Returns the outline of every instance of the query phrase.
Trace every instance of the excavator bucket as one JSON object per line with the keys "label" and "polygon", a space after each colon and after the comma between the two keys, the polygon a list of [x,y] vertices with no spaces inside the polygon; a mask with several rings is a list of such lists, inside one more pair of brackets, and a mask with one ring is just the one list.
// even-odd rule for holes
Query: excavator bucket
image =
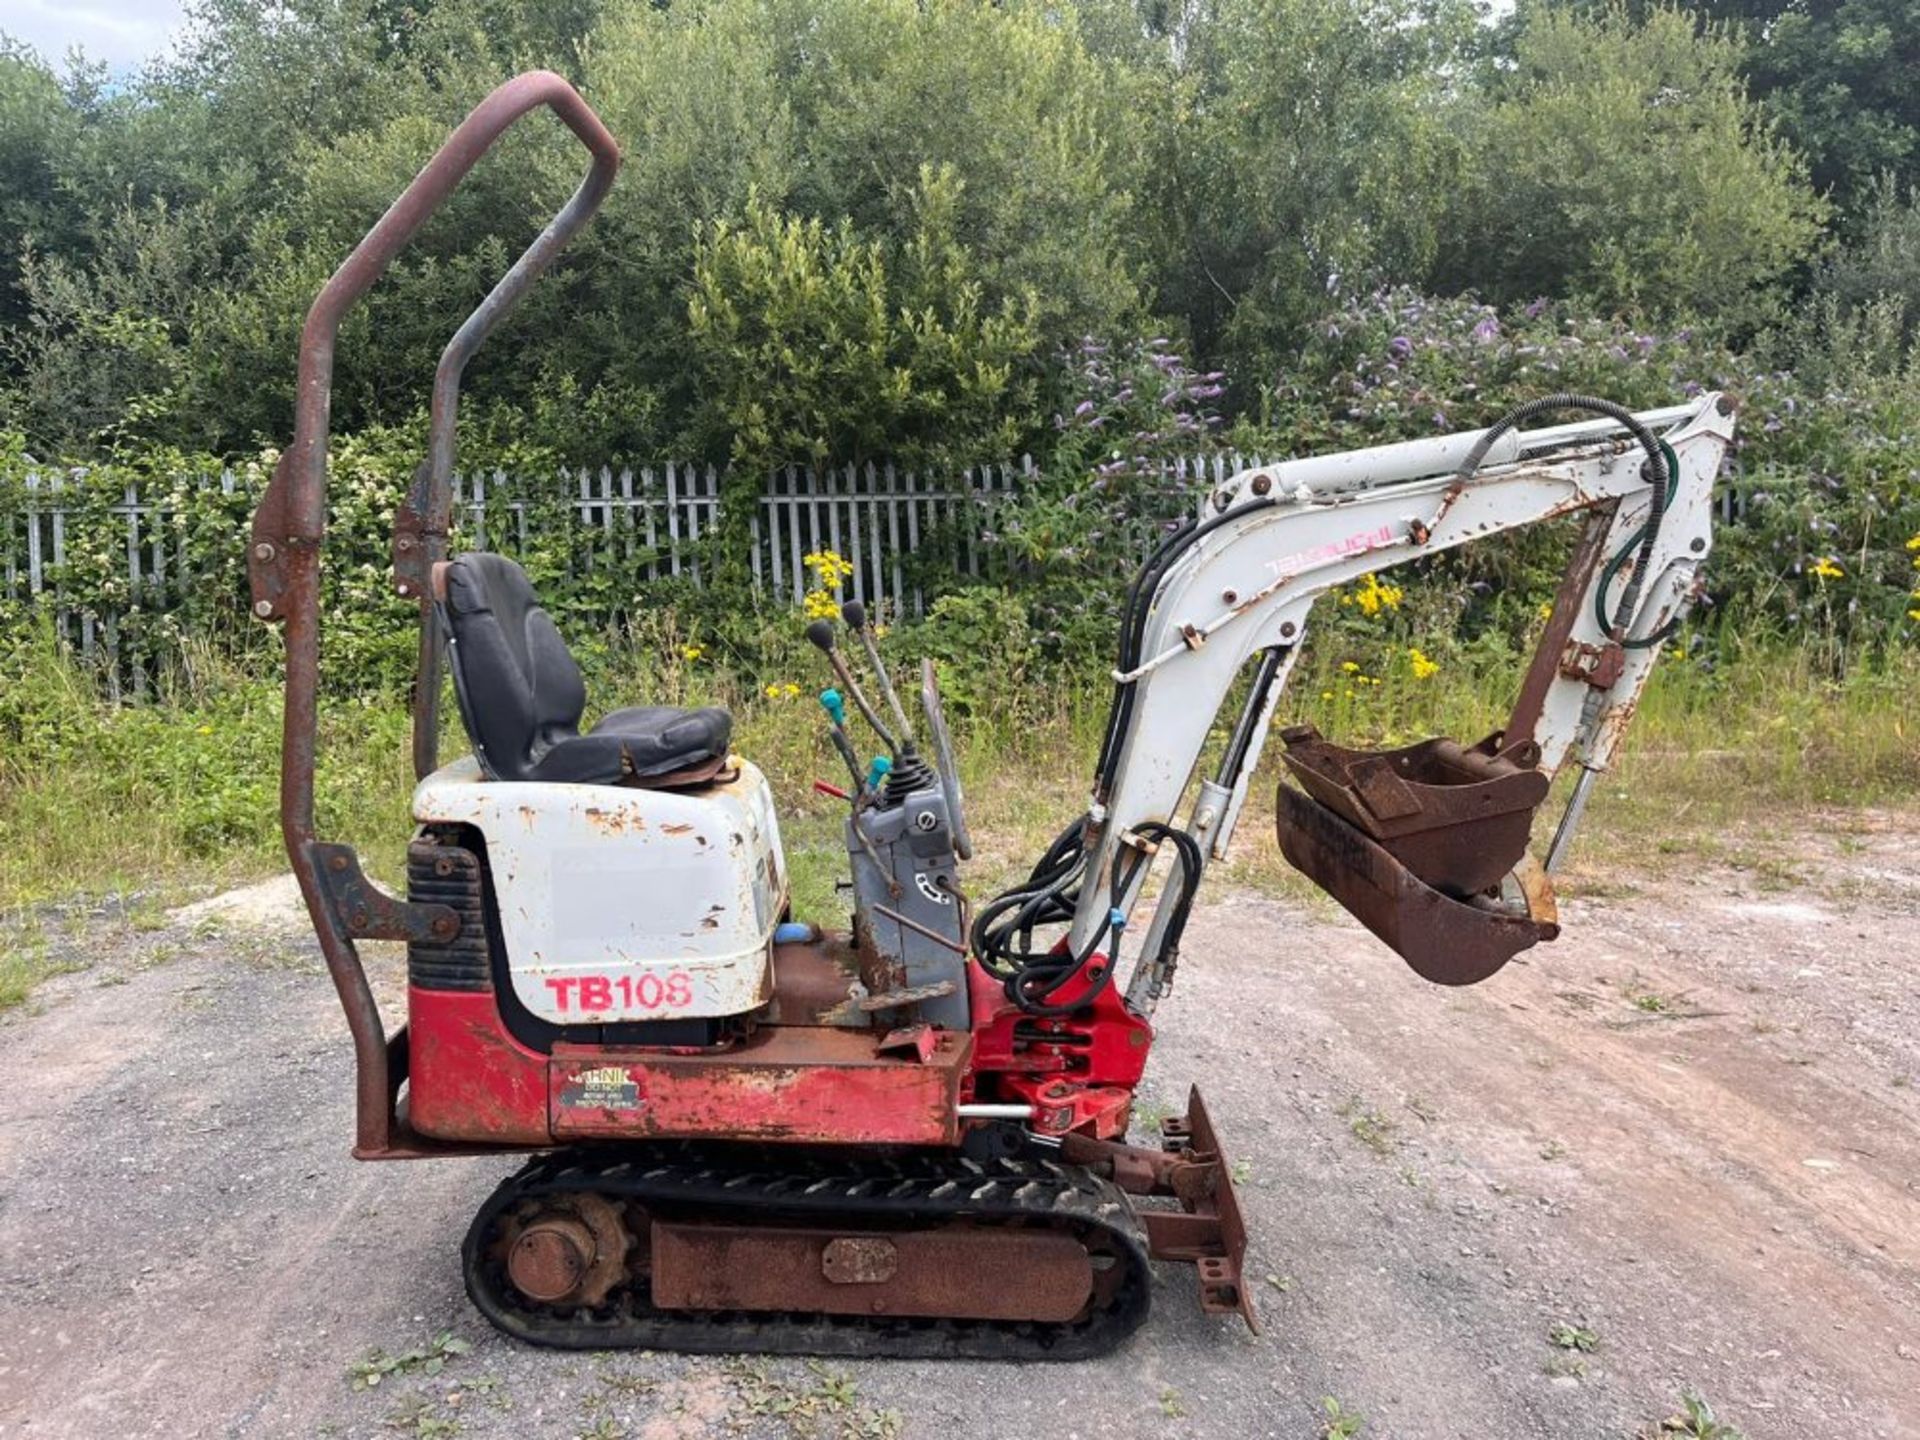
{"label": "excavator bucket", "polygon": [[1532,816],[1548,790],[1548,779],[1535,768],[1538,752],[1528,741],[1503,750],[1498,733],[1470,749],[1444,738],[1385,752],[1352,750],[1327,742],[1310,725],[1283,731],[1287,764],[1306,792],[1281,784],[1275,804],[1279,839],[1285,858],[1327,892],[1425,979],[1444,985],[1470,985],[1491,976],[1518,952],[1558,934],[1556,906],[1546,876],[1526,851]]}

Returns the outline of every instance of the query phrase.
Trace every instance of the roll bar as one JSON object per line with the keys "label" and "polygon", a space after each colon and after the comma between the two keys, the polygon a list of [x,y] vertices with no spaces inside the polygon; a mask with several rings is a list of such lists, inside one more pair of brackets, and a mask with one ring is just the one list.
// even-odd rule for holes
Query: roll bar
{"label": "roll bar", "polygon": [[287,660],[280,797],[284,842],[352,1033],[356,1056],[356,1157],[389,1158],[446,1150],[404,1132],[396,1114],[396,1099],[408,1065],[405,1027],[388,1040],[354,938],[443,941],[458,932],[458,919],[449,907],[399,901],[366,881],[351,847],[317,841],[314,822],[320,612],[320,554],[326,526],[326,475],[334,346],[344,316],[505,131],[536,107],[548,106],[591,152],[591,166],[571,198],[461,325],[440,357],[432,394],[428,450],[395,521],[395,590],[421,604],[422,634],[414,707],[414,760],[420,774],[432,769],[437,741],[438,655],[428,615],[430,566],[445,556],[460,379],[473,352],[600,205],[617,172],[621,154],[609,130],[567,81],[553,72],[534,70],[499,85],[466,117],[323,287],[309,310],[300,341],[294,434],[253,517],[247,559],[254,616],[283,624]]}

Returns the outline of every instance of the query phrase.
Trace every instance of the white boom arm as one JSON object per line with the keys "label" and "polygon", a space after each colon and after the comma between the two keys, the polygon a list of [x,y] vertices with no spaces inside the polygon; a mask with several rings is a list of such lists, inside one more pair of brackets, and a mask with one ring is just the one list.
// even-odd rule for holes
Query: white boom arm
{"label": "white boom arm", "polygon": [[[1585,511],[1590,520],[1583,546],[1600,541],[1602,557],[1618,554],[1648,518],[1653,498],[1641,448],[1623,426],[1605,419],[1502,435],[1467,484],[1453,476],[1483,431],[1296,461],[1237,474],[1208,501],[1208,527],[1167,570],[1154,590],[1135,667],[1114,677],[1129,702],[1090,819],[1089,854],[1068,943],[1078,954],[1112,923],[1111,880],[1116,857],[1142,824],[1174,822],[1218,714],[1251,658],[1269,652],[1219,775],[1202,780],[1185,827],[1208,857],[1222,856],[1316,599],[1365,575],[1559,516]],[[1608,766],[1652,669],[1659,646],[1615,648],[1594,611],[1603,568],[1595,563],[1577,600],[1561,655],[1555,654],[1532,734],[1549,777],[1570,760],[1588,771],[1566,819],[1574,821],[1588,780]],[[1711,544],[1710,494],[1733,430],[1732,403],[1708,393],[1692,403],[1636,416],[1670,445],[1678,467],[1623,640],[1646,642],[1686,612]],[[1598,685],[1581,668],[1608,650],[1619,674]],[[1135,864],[1121,910],[1131,910],[1148,866]],[[1616,575],[1607,613],[1630,580]],[[1150,930],[1145,953],[1158,949]]]}

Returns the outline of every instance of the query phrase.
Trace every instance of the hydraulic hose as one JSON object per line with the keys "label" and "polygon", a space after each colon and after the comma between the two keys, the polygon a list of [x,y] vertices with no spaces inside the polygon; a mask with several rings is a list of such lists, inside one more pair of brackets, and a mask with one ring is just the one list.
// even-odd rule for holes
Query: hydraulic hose
{"label": "hydraulic hose", "polygon": [[1574,392],[1561,392],[1537,398],[1512,408],[1482,434],[1455,471],[1454,482],[1464,485],[1474,477],[1495,442],[1521,422],[1545,411],[1577,408],[1612,418],[1628,430],[1646,453],[1649,483],[1653,492],[1649,518],[1609,564],[1600,592],[1602,596],[1628,555],[1637,553],[1632,574],[1611,619],[1601,612],[1601,624],[1614,641],[1622,644],[1634,617],[1659,527],[1670,502],[1673,473],[1669,469],[1670,448],[1663,443],[1628,409],[1605,398]]}

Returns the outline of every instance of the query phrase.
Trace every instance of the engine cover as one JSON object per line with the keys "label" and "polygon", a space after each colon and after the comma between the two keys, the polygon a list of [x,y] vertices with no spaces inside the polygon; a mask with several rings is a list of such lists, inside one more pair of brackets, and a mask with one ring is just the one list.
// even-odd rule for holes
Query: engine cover
{"label": "engine cover", "polygon": [[412,801],[413,818],[424,824],[461,824],[475,827],[485,839],[513,990],[528,1012],[559,1025],[727,1016],[753,1010],[772,997],[772,935],[787,905],[788,883],[770,788],[758,768],[743,762],[730,782],[683,790],[486,780],[470,755],[421,780]]}

